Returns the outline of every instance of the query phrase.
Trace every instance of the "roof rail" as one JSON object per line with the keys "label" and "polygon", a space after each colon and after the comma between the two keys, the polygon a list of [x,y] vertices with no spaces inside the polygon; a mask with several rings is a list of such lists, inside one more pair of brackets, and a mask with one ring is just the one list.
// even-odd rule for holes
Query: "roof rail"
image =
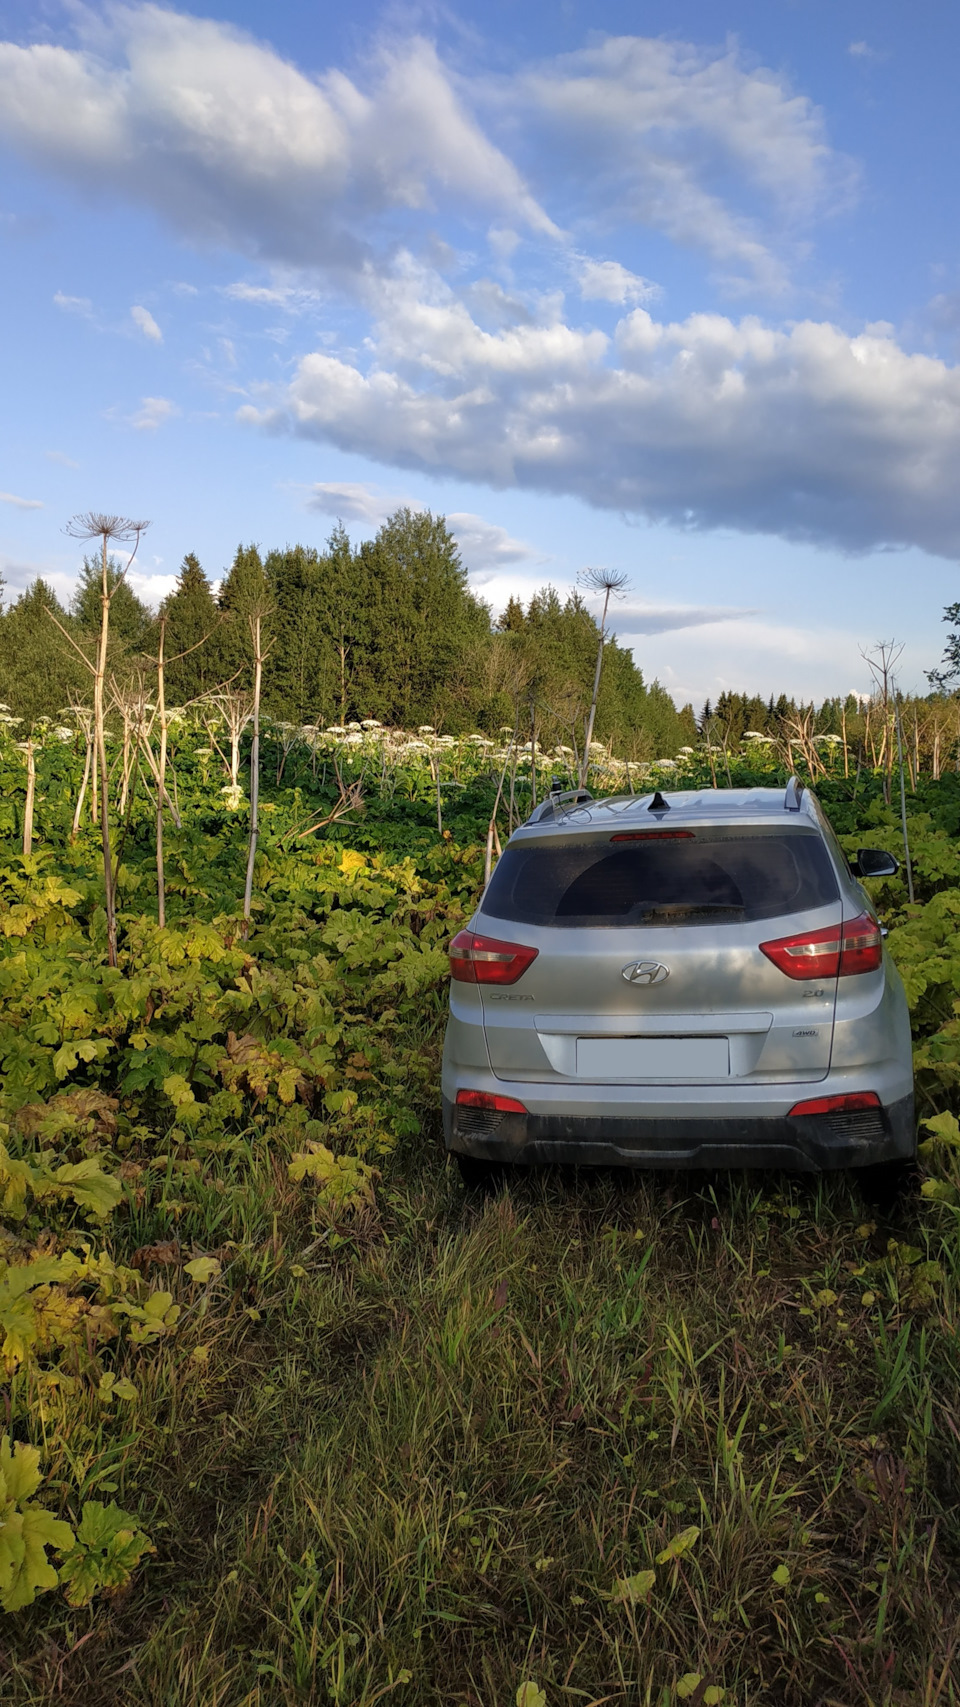
{"label": "roof rail", "polygon": [[554,787],[544,801],[533,811],[525,822],[529,824],[538,823],[555,816],[562,810],[594,799],[590,791],[584,788],[562,791]]}
{"label": "roof rail", "polygon": [[804,785],[796,775],[792,775],[788,781],[786,786],[784,802],[784,809],[788,811],[800,811],[801,798],[804,792]]}

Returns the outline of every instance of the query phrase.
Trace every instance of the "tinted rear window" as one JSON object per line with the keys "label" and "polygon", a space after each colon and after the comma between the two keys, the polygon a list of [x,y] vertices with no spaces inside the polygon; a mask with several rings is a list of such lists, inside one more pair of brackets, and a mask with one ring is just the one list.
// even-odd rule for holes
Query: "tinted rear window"
{"label": "tinted rear window", "polygon": [[614,842],[598,837],[507,847],[496,868],[482,902],[482,914],[516,922],[563,927],[668,926],[746,922],[804,912],[839,900],[837,882],[825,847],[818,833],[708,830],[696,832],[692,840],[647,840]]}

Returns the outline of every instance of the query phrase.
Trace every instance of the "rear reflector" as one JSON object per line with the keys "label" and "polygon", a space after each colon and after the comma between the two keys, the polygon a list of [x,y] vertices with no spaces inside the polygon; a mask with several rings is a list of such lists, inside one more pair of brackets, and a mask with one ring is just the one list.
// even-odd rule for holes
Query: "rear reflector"
{"label": "rear reflector", "polygon": [[793,1106],[789,1112],[788,1118],[809,1115],[822,1115],[880,1109],[881,1105],[878,1093],[862,1092],[822,1097],[800,1102]]}
{"label": "rear reflector", "polygon": [[528,1109],[516,1099],[474,1090],[461,1089],[456,1093],[456,1106],[499,1112],[528,1114]]}
{"label": "rear reflector", "polygon": [[836,927],[830,927],[760,944],[761,952],[789,977],[798,980],[832,978],[877,970],[882,965],[882,940],[879,926],[869,914],[864,913]]}
{"label": "rear reflector", "polygon": [[689,830],[657,830],[651,831],[624,832],[611,835],[610,841],[616,843],[620,842],[646,840],[671,840],[694,839],[694,832]]}
{"label": "rear reflector", "polygon": [[456,981],[480,984],[510,985],[516,983],[539,953],[536,948],[489,938],[467,930],[461,930],[450,943],[449,956],[451,977]]}

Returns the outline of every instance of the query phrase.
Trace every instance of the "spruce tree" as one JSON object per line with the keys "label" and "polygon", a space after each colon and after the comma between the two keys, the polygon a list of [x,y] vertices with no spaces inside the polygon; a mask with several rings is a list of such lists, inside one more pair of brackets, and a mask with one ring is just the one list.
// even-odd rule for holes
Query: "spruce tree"
{"label": "spruce tree", "polygon": [[238,545],[232,564],[220,587],[217,604],[224,619],[220,632],[218,647],[222,678],[229,678],[246,666],[253,667],[253,654],[249,618],[258,611],[265,612],[271,601],[269,584],[258,547]]}
{"label": "spruce tree", "polygon": [[59,718],[71,703],[89,703],[90,677],[79,658],[49,618],[50,610],[69,631],[75,626],[48,584],[38,577],[0,617],[0,701],[10,706],[11,714],[22,719],[21,734],[27,734],[41,718]]}
{"label": "spruce tree", "polygon": [[167,696],[171,704],[184,704],[212,691],[221,679],[218,639],[219,610],[209,582],[195,554],[187,553],[181,565],[176,588],[163,604],[162,613],[165,620],[164,654],[166,658]]}
{"label": "spruce tree", "polygon": [[[107,567],[108,587],[112,594],[110,609],[110,634],[126,651],[141,652],[151,639],[156,620],[148,606],[136,596],[125,580],[121,580],[122,566],[115,558],[109,558]],[[85,557],[71,604],[71,613],[80,629],[86,633],[99,634],[101,621],[102,567],[99,558]]]}

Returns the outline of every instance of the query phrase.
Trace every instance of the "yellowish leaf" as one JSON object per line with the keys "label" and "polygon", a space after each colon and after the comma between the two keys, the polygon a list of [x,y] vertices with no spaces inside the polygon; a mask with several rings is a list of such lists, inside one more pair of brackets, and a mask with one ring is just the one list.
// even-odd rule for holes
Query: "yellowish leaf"
{"label": "yellowish leaf", "polygon": [[700,1535],[700,1528],[696,1526],[689,1526],[682,1531],[668,1543],[666,1547],[656,1558],[656,1564],[665,1564],[681,1557],[695,1545]]}
{"label": "yellowish leaf", "polygon": [[185,1272],[198,1284],[204,1284],[220,1276],[221,1270],[221,1263],[216,1259],[208,1256],[194,1259],[185,1265]]}
{"label": "yellowish leaf", "polygon": [[526,1681],[520,1685],[516,1693],[516,1707],[546,1707],[547,1696],[534,1681]]}

